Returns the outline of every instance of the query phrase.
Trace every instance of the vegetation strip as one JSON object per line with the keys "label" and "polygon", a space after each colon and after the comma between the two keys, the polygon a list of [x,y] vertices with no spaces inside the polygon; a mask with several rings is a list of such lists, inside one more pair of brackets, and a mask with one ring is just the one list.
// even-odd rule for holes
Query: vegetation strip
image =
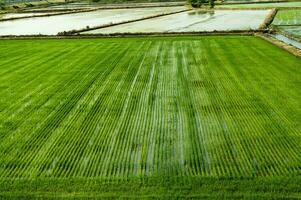
{"label": "vegetation strip", "polygon": [[23,39],[68,39],[101,38],[116,38],[120,37],[122,38],[143,37],[156,37],[185,36],[233,36],[237,35],[242,36],[251,36],[257,33],[264,33],[264,30],[248,30],[250,31],[242,30],[231,30],[233,31],[229,31],[197,32],[156,32],[150,33],[152,32],[146,33],[123,33],[101,34],[85,34],[63,35],[12,35],[0,36],[0,39],[5,40],[18,39],[22,40]]}
{"label": "vegetation strip", "polygon": [[185,9],[183,10],[174,12],[158,14],[157,15],[147,16],[142,18],[130,20],[122,22],[106,24],[92,27],[88,27],[81,29],[77,30],[73,30],[69,31],[59,32],[58,35],[71,35],[76,34],[87,31],[103,28],[119,25],[135,22],[139,21],[143,21],[143,20],[155,18],[163,16],[171,15],[179,13],[186,12],[192,9]]}
{"label": "vegetation strip", "polygon": [[0,112],[0,198],[91,198],[95,197],[120,198],[124,197],[159,198],[217,198],[271,198],[280,199],[300,197],[300,100],[301,96],[299,83],[301,66],[300,59],[260,38],[251,36],[184,36],[180,37],[114,38],[97,39],[25,40],[0,40]]}
{"label": "vegetation strip", "polygon": [[66,199],[81,198],[137,198],[141,199],[158,198],[199,198],[222,199],[245,198],[249,199],[260,198],[298,198],[300,193],[298,185],[301,181],[299,177],[294,178],[290,177],[282,178],[250,178],[235,180],[237,179],[217,178],[201,178],[195,177],[191,178],[185,177],[155,177],[153,178],[130,178],[127,180],[122,179],[90,178],[79,178],[57,179],[54,178],[30,180],[29,179],[7,180],[0,181],[0,197],[5,199],[10,198],[18,198],[22,199],[31,198],[62,198]]}

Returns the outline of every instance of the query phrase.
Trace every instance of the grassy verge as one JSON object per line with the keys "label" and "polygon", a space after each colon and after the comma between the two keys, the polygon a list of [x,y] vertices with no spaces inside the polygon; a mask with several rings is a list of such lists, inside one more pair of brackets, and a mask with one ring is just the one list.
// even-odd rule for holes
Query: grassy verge
{"label": "grassy verge", "polygon": [[66,199],[83,198],[137,198],[141,199],[158,198],[186,198],[235,199],[270,199],[287,198],[296,199],[301,197],[301,192],[299,185],[301,182],[300,177],[296,178],[288,177],[284,178],[278,177],[272,178],[243,178],[239,179],[219,178],[202,178],[196,177],[192,178],[182,177],[158,177],[156,178],[129,178],[128,180],[120,179],[91,178],[49,179],[23,180],[8,180],[0,182],[0,197],[7,199],[22,199],[45,198],[62,198]]}

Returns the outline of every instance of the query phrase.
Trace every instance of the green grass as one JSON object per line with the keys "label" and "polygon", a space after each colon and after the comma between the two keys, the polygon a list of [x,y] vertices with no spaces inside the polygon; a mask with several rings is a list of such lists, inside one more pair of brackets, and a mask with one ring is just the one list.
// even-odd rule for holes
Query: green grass
{"label": "green grass", "polygon": [[174,37],[64,40],[0,40],[0,198],[71,197],[152,197],[239,198],[265,198],[300,197],[301,140],[300,116],[300,74],[301,60],[257,37],[241,36],[211,37]]}

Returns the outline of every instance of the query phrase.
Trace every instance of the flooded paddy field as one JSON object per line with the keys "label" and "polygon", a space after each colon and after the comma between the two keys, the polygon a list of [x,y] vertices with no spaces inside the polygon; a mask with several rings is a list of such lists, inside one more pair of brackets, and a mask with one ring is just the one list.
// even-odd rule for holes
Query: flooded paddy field
{"label": "flooded paddy field", "polygon": [[271,36],[279,40],[295,47],[301,50],[301,42],[299,42],[295,40],[289,38],[283,35],[279,34],[276,34]]}
{"label": "flooded paddy field", "polygon": [[122,8],[141,7],[156,7],[175,6],[181,6],[185,5],[185,2],[156,2],[152,3],[131,3],[115,4],[111,4],[91,3],[71,3],[59,5],[55,5],[47,7],[41,8],[33,8],[28,10],[39,11],[52,9],[50,10],[73,9],[93,8],[100,8],[104,9],[109,8]]}
{"label": "flooded paddy field", "polygon": [[45,12],[39,13],[31,12],[33,13],[27,12],[25,13],[11,13],[3,14],[1,15],[0,13],[0,19],[4,19],[17,18],[23,17],[38,16],[48,14],[54,14],[59,12]]}
{"label": "flooded paddy field", "polygon": [[150,19],[137,22],[126,24],[105,28],[84,32],[84,34],[98,34],[121,33],[130,33],[163,32],[188,32],[211,31],[243,30],[258,29],[261,24],[266,16],[271,10],[241,11],[236,10],[234,11],[223,10],[211,11],[194,11],[196,10],[176,14]]}
{"label": "flooded paddy field", "polygon": [[277,26],[277,28],[281,31],[286,33],[294,37],[300,38],[301,40],[301,25],[299,26]]}
{"label": "flooded paddy field", "polygon": [[29,18],[11,21],[0,22],[0,35],[35,35],[39,34],[46,35],[55,35],[59,32],[68,31],[75,29],[80,29],[84,28],[88,26],[94,26],[121,22],[131,20],[138,19],[149,16],[152,16],[165,13],[169,13],[184,10],[187,8],[183,6],[179,6],[177,7],[156,7],[150,8],[116,9],[99,10],[90,12],[86,12],[46,17]]}
{"label": "flooded paddy field", "polygon": [[221,5],[217,5],[216,8],[239,8],[243,9],[254,8],[275,8],[279,7],[282,8],[297,7],[301,7],[301,2],[277,2],[273,3],[262,3],[254,4],[256,3],[244,4],[235,4]]}
{"label": "flooded paddy field", "polygon": [[293,10],[279,10],[272,24],[272,27],[274,27],[284,33],[288,35],[290,35],[294,37],[301,38],[301,9],[297,9]]}

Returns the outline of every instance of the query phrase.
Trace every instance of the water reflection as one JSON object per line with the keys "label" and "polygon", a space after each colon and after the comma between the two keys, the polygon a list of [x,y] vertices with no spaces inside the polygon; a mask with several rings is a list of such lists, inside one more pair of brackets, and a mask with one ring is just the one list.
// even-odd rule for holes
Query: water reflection
{"label": "water reflection", "polygon": [[90,27],[113,23],[116,23],[135,19],[139,19],[144,17],[184,10],[185,7],[180,6],[178,7],[162,7],[146,8],[124,9],[113,9],[99,10],[91,12],[78,13],[65,15],[61,15],[48,17],[41,17],[31,18],[9,21],[0,22],[0,35],[36,35],[40,34],[47,35],[55,35],[59,32],[68,31],[76,29],[81,29],[90,26]]}
{"label": "water reflection", "polygon": [[280,34],[275,34],[277,35],[272,35],[273,37],[277,39],[286,43],[287,44],[291,45],[300,49],[301,49],[301,43],[295,40],[293,40],[285,36]]}
{"label": "water reflection", "polygon": [[158,32],[188,32],[211,31],[217,31],[240,30],[251,30],[258,29],[263,22],[266,16],[271,10],[225,10],[207,11],[197,10],[193,11],[155,18],[142,21],[116,26],[91,31],[86,33],[90,34],[97,33],[101,33],[105,34],[112,33],[121,33]]}

